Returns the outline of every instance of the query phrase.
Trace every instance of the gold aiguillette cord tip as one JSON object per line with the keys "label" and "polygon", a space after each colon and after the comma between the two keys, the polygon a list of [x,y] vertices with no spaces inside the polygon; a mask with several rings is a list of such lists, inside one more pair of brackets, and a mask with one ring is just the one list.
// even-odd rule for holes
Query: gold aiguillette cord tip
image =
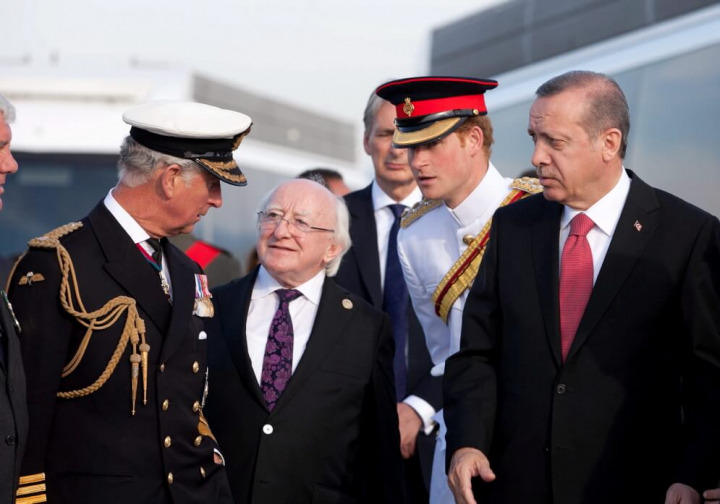
{"label": "gold aiguillette cord tip", "polygon": [[139,349],[141,353],[141,358],[143,381],[143,405],[147,405],[147,386],[148,364],[148,358],[150,347],[147,343],[143,343],[139,345]]}
{"label": "gold aiguillette cord tip", "polygon": [[139,374],[139,368],[141,359],[140,355],[136,354],[132,354],[130,357],[132,367],[131,371],[132,383],[132,415],[134,416],[136,412],[136,406],[137,390]]}

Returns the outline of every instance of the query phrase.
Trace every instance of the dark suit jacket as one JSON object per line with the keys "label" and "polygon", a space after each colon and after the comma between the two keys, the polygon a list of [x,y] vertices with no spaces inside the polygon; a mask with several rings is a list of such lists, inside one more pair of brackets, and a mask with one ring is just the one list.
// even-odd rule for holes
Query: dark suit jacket
{"label": "dark suit jacket", "polygon": [[[392,368],[394,348],[389,318],[326,278],[312,334],[301,360],[275,408],[269,412],[252,368],[247,349],[245,326],[253,287],[257,274],[258,268],[252,274],[212,291],[216,312],[209,329],[209,364],[213,383],[206,410],[225,457],[235,503],[272,504],[314,504],[391,503],[402,502],[401,460]],[[343,304],[344,299],[352,302],[350,309]]]}
{"label": "dark suit jacket", "polygon": [[561,363],[558,306],[558,272],[559,228],[562,206],[537,195],[497,211],[489,246],[464,311],[461,351],[447,362],[445,374],[445,416],[448,426],[448,456],[463,446],[475,447],[487,454],[498,479],[494,483],[477,485],[478,502],[508,504],[526,502],[565,504],[624,502],[663,502],[666,490],[674,481],[689,484],[699,491],[717,485],[720,436],[720,224],[715,217],[667,193],[652,188],[631,172],[631,189],[583,317],[565,363]]}
{"label": "dark suit jacket", "polygon": [[[126,316],[110,328],[95,332],[76,371],[61,380],[62,369],[75,354],[86,329],[64,312],[59,300],[61,275],[55,250],[31,249],[15,271],[10,297],[23,330],[20,336],[27,379],[30,428],[22,475],[46,472],[48,501],[58,504],[216,502],[223,491],[230,502],[229,489],[223,469],[213,463],[213,440],[203,437],[197,447],[199,415],[193,403],[202,399],[205,384],[206,340],[198,339],[204,321],[193,314],[195,284],[193,275],[200,272],[199,267],[169,243],[163,253],[169,267],[174,298],[171,306],[162,291],[158,276],[102,202],[82,221],[83,227],[60,240],[74,262],[80,292],[86,311],[97,310],[115,296],[129,296],[136,300],[140,317],[144,320],[149,351],[148,404],[142,405],[142,383],[140,379],[136,416],[131,416],[131,346],[126,347],[112,375],[100,389],[84,398],[62,399],[55,397],[58,391],[76,390],[90,385],[100,376],[118,345]],[[41,273],[45,280],[19,286],[19,278],[29,272]],[[168,473],[174,474],[172,484],[168,484]]]}
{"label": "dark suit jacket", "polygon": [[[335,278],[336,282],[364,299],[378,309],[382,309],[383,295],[381,284],[379,255],[377,244],[377,232],[371,193],[372,185],[361,190],[348,194],[345,198],[351,217],[350,232],[353,246],[343,258],[340,268]],[[415,395],[426,401],[436,410],[442,409],[442,377],[434,377],[429,373],[433,365],[426,344],[422,328],[412,308],[412,304],[408,302],[408,382],[407,395]],[[420,459],[425,485],[429,488],[435,440],[434,434],[429,436],[421,432],[417,440],[417,452]]]}
{"label": "dark suit jacket", "polygon": [[0,299],[0,343],[3,347],[0,351],[0,503],[5,504],[14,502],[15,492],[17,488],[22,458],[27,436],[27,413],[25,380],[19,343],[11,316],[4,301]]}

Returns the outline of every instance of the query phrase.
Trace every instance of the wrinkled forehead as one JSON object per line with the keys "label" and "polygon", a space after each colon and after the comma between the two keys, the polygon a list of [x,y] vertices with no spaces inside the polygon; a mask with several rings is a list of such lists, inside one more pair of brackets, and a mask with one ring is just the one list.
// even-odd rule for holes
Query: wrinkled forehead
{"label": "wrinkled forehead", "polygon": [[313,216],[321,217],[327,215],[332,215],[334,208],[331,193],[315,182],[307,181],[307,184],[299,183],[285,184],[276,189],[269,199],[266,209],[272,209],[279,210],[285,213],[290,213],[294,215]]}

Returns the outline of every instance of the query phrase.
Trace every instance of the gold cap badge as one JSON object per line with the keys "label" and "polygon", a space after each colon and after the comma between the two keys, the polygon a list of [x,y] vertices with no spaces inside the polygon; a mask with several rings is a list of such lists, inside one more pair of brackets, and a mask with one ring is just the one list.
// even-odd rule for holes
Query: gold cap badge
{"label": "gold cap badge", "polygon": [[413,111],[415,110],[415,106],[411,103],[411,101],[410,97],[406,97],[405,100],[405,105],[403,106],[403,110],[404,112],[408,117],[412,115]]}

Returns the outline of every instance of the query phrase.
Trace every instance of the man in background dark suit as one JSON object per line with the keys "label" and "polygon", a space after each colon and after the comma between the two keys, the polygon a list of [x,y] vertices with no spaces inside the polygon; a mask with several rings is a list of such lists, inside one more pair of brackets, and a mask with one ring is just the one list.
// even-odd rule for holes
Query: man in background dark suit
{"label": "man in background dark suit", "polygon": [[[14,501],[27,434],[27,415],[25,391],[25,380],[17,333],[20,329],[3,290],[0,301],[0,503],[10,503]],[[0,94],[0,195],[6,177],[19,169],[10,149],[12,133],[9,124],[15,119],[15,109],[7,99]],[[2,208],[2,202],[0,198],[0,211]]]}
{"label": "man in background dark suit", "polygon": [[260,267],[249,275],[212,291],[216,312],[208,331],[210,376],[213,384],[206,410],[224,454],[235,503],[274,504],[394,504],[403,502],[402,473],[392,368],[393,342],[389,317],[328,279],[336,272],[340,259],[350,244],[346,205],[315,181],[295,180],[279,185],[261,204],[258,219],[259,235],[257,245]]}
{"label": "man in background dark suit", "polygon": [[405,460],[406,491],[409,503],[427,503],[435,442],[433,416],[442,406],[442,377],[431,376],[432,361],[428,352],[421,326],[414,313],[408,295],[397,254],[397,233],[402,212],[420,201],[422,197],[408,164],[406,149],[396,149],[391,145],[394,131],[395,107],[372,92],[366,107],[364,117],[364,149],[372,159],[375,176],[373,183],[364,189],[348,194],[345,198],[351,217],[350,232],[353,244],[340,266],[336,281],[378,308],[386,311],[392,318],[396,342],[395,379],[399,401],[397,405],[402,455]]}
{"label": "man in background dark suit", "polygon": [[543,84],[531,109],[528,132],[535,144],[533,159],[544,193],[496,211],[487,253],[464,310],[461,351],[447,361],[444,385],[450,484],[458,503],[498,503],[589,504],[615,502],[699,504],[699,491],[716,486],[720,465],[720,224],[717,218],[663,191],[651,187],[623,165],[629,128],[629,113],[624,94],[612,78],[591,72],[569,72]]}

